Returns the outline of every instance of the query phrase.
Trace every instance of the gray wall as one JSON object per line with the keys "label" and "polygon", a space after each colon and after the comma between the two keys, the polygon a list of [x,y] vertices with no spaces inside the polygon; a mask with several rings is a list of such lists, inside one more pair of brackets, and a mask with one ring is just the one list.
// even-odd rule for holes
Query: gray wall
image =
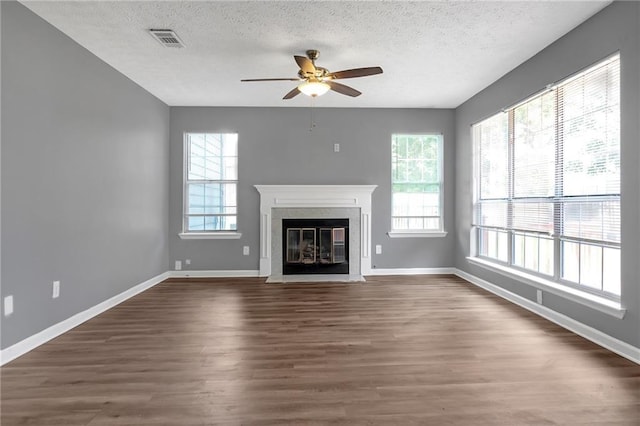
{"label": "gray wall", "polygon": [[616,2],[547,48],[456,109],[456,162],[457,176],[455,196],[456,210],[455,267],[535,301],[535,290],[531,287],[511,280],[468,263],[465,258],[469,253],[469,242],[472,200],[472,147],[470,125],[524,98],[549,84],[592,64],[619,50],[621,54],[621,72],[622,96],[621,100],[622,202],[622,290],[623,305],[629,310],[624,320],[619,320],[556,296],[545,293],[545,305],[572,318],[635,346],[640,346],[640,223],[639,186],[640,178],[638,164],[640,160],[640,111],[639,107],[640,93],[640,2]]}
{"label": "gray wall", "polygon": [[[454,225],[454,110],[404,109],[246,108],[171,107],[170,214],[169,236],[171,266],[175,260],[191,259],[192,264],[183,268],[197,270],[257,270],[259,266],[259,195],[253,184],[374,184],[379,186],[372,195],[372,245],[383,244],[383,255],[372,255],[372,266],[377,268],[446,267],[452,266],[454,237],[451,232],[444,238],[391,239],[385,234],[390,230],[391,200],[390,196],[391,164],[391,137],[392,133],[442,132],[444,136],[445,228],[452,232]],[[178,236],[182,226],[183,136],[185,132],[239,132],[239,206],[238,229],[243,234],[241,240],[181,240]],[[242,256],[242,248],[245,244],[251,247],[251,256]],[[340,143],[340,153],[333,153],[333,143]],[[310,131],[312,114],[316,126]],[[341,96],[335,93],[326,96]]]}
{"label": "gray wall", "polygon": [[[168,267],[167,216],[168,197],[169,111],[168,107],[16,2],[1,2],[2,128],[1,200],[2,206],[1,239],[2,247],[1,296],[14,295],[14,315],[2,318],[2,349],[9,346],[73,315],[166,271]],[[53,280],[61,280],[61,296],[53,301],[51,294]]]}

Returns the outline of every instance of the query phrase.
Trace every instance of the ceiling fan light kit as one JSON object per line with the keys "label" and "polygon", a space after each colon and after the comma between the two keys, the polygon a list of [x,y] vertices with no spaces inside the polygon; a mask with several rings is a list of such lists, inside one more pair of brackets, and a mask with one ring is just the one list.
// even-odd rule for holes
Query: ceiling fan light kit
{"label": "ceiling fan light kit", "polygon": [[376,67],[358,68],[340,71],[331,73],[328,69],[316,66],[315,61],[319,56],[319,51],[315,50],[306,50],[307,57],[294,55],[294,59],[300,68],[298,72],[298,78],[277,78],[255,79],[244,79],[240,82],[275,81],[302,81],[299,85],[289,92],[282,98],[285,100],[290,99],[301,93],[311,97],[321,96],[331,90],[341,94],[353,97],[359,96],[362,92],[345,85],[336,82],[333,80],[369,76],[383,73],[382,67]]}
{"label": "ceiling fan light kit", "polygon": [[305,81],[297,87],[299,91],[308,96],[313,97],[321,96],[330,90],[329,84],[319,81]]}

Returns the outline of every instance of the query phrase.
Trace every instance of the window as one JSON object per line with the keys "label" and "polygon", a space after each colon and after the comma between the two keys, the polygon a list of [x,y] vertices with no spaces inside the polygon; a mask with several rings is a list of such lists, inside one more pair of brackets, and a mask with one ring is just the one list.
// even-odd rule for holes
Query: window
{"label": "window", "polygon": [[188,133],[185,137],[185,180],[184,233],[213,233],[223,231],[237,231],[237,185],[238,165],[237,161],[238,135],[233,133],[226,134],[200,133]]}
{"label": "window", "polygon": [[438,134],[423,134],[419,135],[395,134],[392,138],[392,231],[417,232],[442,231],[442,135]]}
{"label": "window", "polygon": [[620,97],[619,54],[608,59],[503,112],[497,114],[473,126],[474,154],[475,199],[473,219],[477,256],[563,284],[618,301],[621,292],[620,279]]}

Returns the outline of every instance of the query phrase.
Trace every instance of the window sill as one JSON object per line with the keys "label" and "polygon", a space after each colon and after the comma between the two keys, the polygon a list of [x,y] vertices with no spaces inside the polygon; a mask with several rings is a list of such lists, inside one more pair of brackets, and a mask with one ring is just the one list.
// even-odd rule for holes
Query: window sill
{"label": "window sill", "polygon": [[180,233],[179,236],[182,239],[192,240],[203,239],[239,239],[242,237],[242,233],[236,232],[219,232],[197,233],[192,232],[188,233]]}
{"label": "window sill", "polygon": [[390,238],[438,238],[445,237],[448,233],[445,231],[390,231],[387,233]]}
{"label": "window sill", "polygon": [[536,288],[556,295],[591,308],[619,319],[623,319],[626,313],[626,309],[622,308],[621,303],[604,298],[593,294],[569,287],[520,271],[514,270],[505,266],[495,264],[492,262],[473,257],[466,257],[468,262],[483,268],[515,280],[532,286]]}

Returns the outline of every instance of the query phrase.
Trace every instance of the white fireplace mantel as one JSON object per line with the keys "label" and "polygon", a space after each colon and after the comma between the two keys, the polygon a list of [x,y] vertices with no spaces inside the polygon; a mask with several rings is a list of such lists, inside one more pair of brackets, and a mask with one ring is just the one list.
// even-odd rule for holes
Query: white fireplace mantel
{"label": "white fireplace mantel", "polygon": [[368,275],[371,270],[371,194],[378,185],[254,185],[260,194],[260,276],[270,276],[272,267],[272,231],[272,209],[277,208],[360,208],[360,275]]}

